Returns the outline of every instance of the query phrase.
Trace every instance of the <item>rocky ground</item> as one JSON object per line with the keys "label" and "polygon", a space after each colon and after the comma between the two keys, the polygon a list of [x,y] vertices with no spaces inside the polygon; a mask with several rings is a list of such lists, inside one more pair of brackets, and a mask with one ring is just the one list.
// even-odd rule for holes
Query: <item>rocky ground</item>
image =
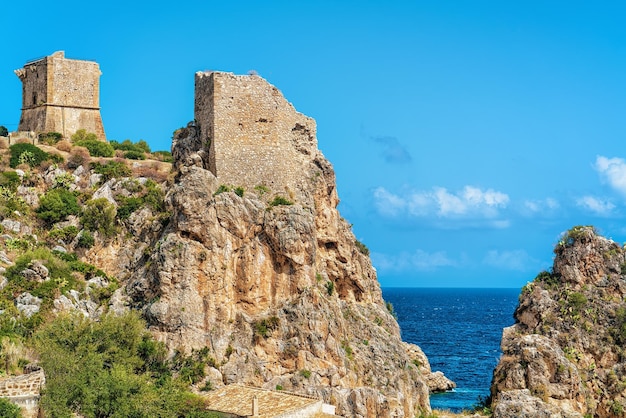
{"label": "rocky ground", "polygon": [[552,271],[540,273],[535,280],[524,287],[515,314],[516,324],[504,330],[502,341],[503,356],[494,372],[491,391],[493,402],[494,417],[617,417],[626,415],[626,358],[624,350],[626,339],[626,263],[624,247],[598,235],[592,227],[573,227],[554,248],[556,255]]}

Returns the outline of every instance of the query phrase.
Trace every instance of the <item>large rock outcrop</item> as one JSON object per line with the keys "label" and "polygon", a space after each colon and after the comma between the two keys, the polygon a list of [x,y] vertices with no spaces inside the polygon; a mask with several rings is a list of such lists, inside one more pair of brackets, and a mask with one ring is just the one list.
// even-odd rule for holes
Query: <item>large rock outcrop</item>
{"label": "large rock outcrop", "polygon": [[616,243],[597,235],[592,227],[575,227],[568,232],[554,249],[556,255],[552,271],[539,274],[535,280],[524,287],[515,314],[516,324],[504,330],[502,342],[503,355],[494,373],[491,389],[495,418],[510,417],[617,417],[626,414],[626,358],[623,346],[626,341],[626,262],[624,249]]}
{"label": "large rock outcrop", "polygon": [[[317,395],[337,407],[338,415],[360,417],[413,417],[419,410],[429,411],[428,386],[404,347],[397,322],[387,309],[365,246],[357,242],[349,224],[339,215],[334,169],[317,148],[313,121],[296,112],[273,87],[257,76],[250,77],[251,88],[245,88],[246,79],[236,79],[237,89],[228,92],[229,77],[200,77],[202,82],[215,78],[222,84],[207,87],[195,101],[219,106],[245,103],[250,123],[262,124],[257,137],[241,135],[242,155],[253,141],[256,155],[267,136],[272,142],[274,158],[298,154],[297,161],[281,164],[290,167],[285,187],[280,187],[280,175],[273,175],[271,182],[253,187],[254,176],[247,175],[245,182],[237,183],[230,166],[228,184],[214,175],[210,168],[226,167],[221,155],[211,155],[221,149],[214,141],[225,139],[216,135],[205,138],[206,132],[218,132],[214,125],[225,117],[221,107],[196,116],[197,121],[176,132],[173,144],[177,177],[167,196],[171,220],[130,276],[126,289],[132,306],[143,311],[152,332],[172,350],[192,351],[208,347],[212,358],[210,374],[213,386],[236,383]],[[240,123],[229,121],[234,129],[245,129],[246,120]],[[227,98],[220,102],[213,97],[218,93]],[[275,105],[257,104],[267,98]],[[237,156],[238,161],[247,161],[245,155]],[[212,111],[222,119],[211,119]],[[253,115],[257,106],[262,114]]]}

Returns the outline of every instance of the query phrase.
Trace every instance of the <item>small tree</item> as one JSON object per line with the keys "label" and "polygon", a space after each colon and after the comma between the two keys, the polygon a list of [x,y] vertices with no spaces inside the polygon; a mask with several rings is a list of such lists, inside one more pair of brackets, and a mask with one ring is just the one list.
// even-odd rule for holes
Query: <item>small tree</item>
{"label": "small tree", "polygon": [[61,221],[69,215],[77,215],[80,211],[77,199],[75,194],[64,188],[56,188],[48,191],[40,200],[40,204],[36,211],[39,218],[50,224]]}
{"label": "small tree", "polygon": [[4,136],[4,137],[8,136],[8,130],[5,126],[1,125],[0,126],[0,136]]}
{"label": "small tree", "polygon": [[71,139],[72,143],[76,143],[80,141],[87,140],[92,141],[90,140],[96,141],[98,140],[97,136],[93,133],[89,133],[84,129],[78,129],[71,137]]}
{"label": "small tree", "polygon": [[107,236],[112,236],[115,232],[115,225],[116,209],[114,205],[109,202],[106,198],[98,198],[100,199],[89,200],[85,205],[81,219],[82,225],[87,229],[91,231],[97,231]]}

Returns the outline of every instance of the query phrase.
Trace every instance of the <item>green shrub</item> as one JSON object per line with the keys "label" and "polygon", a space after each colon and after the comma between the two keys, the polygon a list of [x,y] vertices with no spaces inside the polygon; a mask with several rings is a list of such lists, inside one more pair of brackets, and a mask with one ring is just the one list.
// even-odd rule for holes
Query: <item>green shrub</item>
{"label": "green shrub", "polygon": [[8,137],[8,130],[5,126],[1,125],[0,126],[0,136]]}
{"label": "green shrub", "polygon": [[355,240],[355,244],[358,250],[363,254],[367,256],[369,256],[370,252],[367,246],[358,240]]}
{"label": "green shrub", "polygon": [[98,162],[91,163],[91,169],[96,173],[102,175],[102,182],[105,182],[112,178],[118,178],[127,177],[131,175],[132,173],[131,169],[122,161],[107,161],[106,163],[102,164]]}
{"label": "green shrub", "polygon": [[37,217],[50,224],[61,221],[70,215],[77,215],[80,211],[77,199],[75,194],[63,188],[55,188],[57,189],[52,189],[45,193],[40,200],[39,207],[36,209]]}
{"label": "green shrub", "polygon": [[224,184],[220,185],[213,195],[215,196],[225,192],[228,192],[232,190],[231,186],[223,185]]}
{"label": "green shrub", "polygon": [[385,305],[387,310],[397,321],[397,315],[391,302],[387,301],[386,300]]}
{"label": "green shrub", "polygon": [[253,329],[256,336],[260,337],[267,338],[271,335],[272,331],[276,330],[279,325],[279,318],[275,316],[271,316],[271,317],[260,320],[253,323]]}
{"label": "green shrub", "polygon": [[100,198],[91,200],[86,203],[81,216],[81,222],[84,228],[88,229],[90,231],[97,231],[107,236],[111,236],[115,234],[116,230],[115,225],[116,209],[114,205],[109,202],[106,198]]}
{"label": "green shrub", "polygon": [[84,147],[88,149],[90,156],[95,157],[113,157],[115,153],[113,148],[110,144],[99,140],[95,139],[93,140],[83,140],[75,142],[76,145]]}
{"label": "green shrub", "polygon": [[80,316],[62,315],[43,327],[35,336],[35,344],[41,356],[41,363],[46,373],[46,389],[40,401],[47,417],[80,415],[87,417],[203,417],[216,416],[203,412],[203,406],[196,396],[186,391],[183,385],[175,382],[159,370],[165,370],[163,350],[158,343],[152,341],[138,315],[130,313],[122,316],[104,315],[99,322],[93,322]]}
{"label": "green shrub", "polygon": [[240,197],[243,197],[244,193],[244,188],[242,187],[237,187],[234,189],[234,193]]}
{"label": "green shrub", "polygon": [[334,291],[334,282],[330,281],[328,281],[325,286],[326,286],[328,296],[329,295],[331,297]]}
{"label": "green shrub", "polygon": [[129,218],[131,214],[137,210],[142,206],[144,202],[142,198],[136,197],[123,197],[123,196],[117,199],[119,204],[117,210],[117,215],[119,219],[124,220]]}
{"label": "green shrub", "polygon": [[170,151],[156,151],[152,153],[152,154],[154,158],[160,161],[167,162],[173,162],[173,157]]}
{"label": "green shrub", "polygon": [[91,248],[95,244],[95,240],[93,236],[89,231],[85,230],[84,229],[78,239],[77,246],[79,248],[87,248],[85,249]]}
{"label": "green shrub", "polygon": [[157,183],[152,180],[147,180],[144,185],[146,189],[145,195],[143,197],[145,204],[156,212],[161,213],[165,211],[165,194],[161,187]]}
{"label": "green shrub", "polygon": [[19,175],[14,171],[3,171],[0,176],[0,186],[4,186],[13,191],[16,191],[18,186],[21,184],[21,179]]}
{"label": "green shrub", "polygon": [[281,196],[277,196],[270,202],[270,206],[275,207],[273,206],[284,205],[293,205],[293,202],[292,202],[285,198]]}
{"label": "green shrub", "polygon": [[21,418],[22,416],[20,407],[5,398],[0,398],[0,417],[5,418]]}
{"label": "green shrub", "polygon": [[78,129],[71,137],[71,142],[75,144],[78,142],[86,140],[91,141],[97,141],[98,139],[95,133],[89,133],[84,129]]}
{"label": "green shrub", "polygon": [[48,154],[36,146],[28,143],[20,143],[9,146],[10,154],[10,160],[9,164],[11,168],[15,168],[20,164],[25,163],[33,167],[37,166],[49,158]]}
{"label": "green shrub", "polygon": [[124,154],[124,158],[130,159],[133,160],[145,160],[145,153],[142,151],[126,151]]}
{"label": "green shrub", "polygon": [[40,133],[38,136],[39,141],[47,145],[53,146],[61,140],[62,140],[63,136],[61,133],[57,132],[47,132],[45,133]]}
{"label": "green shrub", "polygon": [[65,242],[69,242],[75,238],[79,231],[77,227],[71,225],[66,227],[62,228],[53,229],[53,230],[49,232],[49,238],[53,240],[59,240]]}
{"label": "green shrub", "polygon": [[300,375],[306,379],[309,379],[311,376],[312,372],[306,369],[302,369],[304,370],[300,370]]}

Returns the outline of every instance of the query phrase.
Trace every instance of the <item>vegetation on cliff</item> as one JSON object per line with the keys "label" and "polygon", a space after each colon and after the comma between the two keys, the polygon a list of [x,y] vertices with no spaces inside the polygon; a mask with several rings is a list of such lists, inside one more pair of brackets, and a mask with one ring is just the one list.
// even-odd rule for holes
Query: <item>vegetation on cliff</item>
{"label": "vegetation on cliff", "polygon": [[623,416],[626,412],[626,352],[623,347],[626,336],[626,252],[622,246],[600,236],[593,227],[577,226],[565,233],[554,249],[556,257],[551,271],[542,272],[522,290],[515,314],[516,324],[504,331],[502,343],[503,355],[494,373],[492,385],[492,395],[494,403],[494,417],[527,416],[529,412],[539,416],[590,417],[610,417]]}

